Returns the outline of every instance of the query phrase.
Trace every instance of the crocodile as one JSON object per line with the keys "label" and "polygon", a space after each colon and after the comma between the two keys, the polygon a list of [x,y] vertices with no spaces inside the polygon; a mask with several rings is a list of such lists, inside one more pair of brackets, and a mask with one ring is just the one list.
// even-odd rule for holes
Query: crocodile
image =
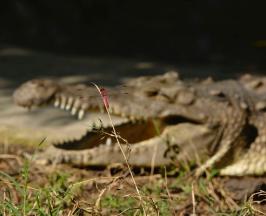
{"label": "crocodile", "polygon": [[[129,161],[132,166],[158,166],[172,164],[179,165],[183,162],[196,162],[199,166],[196,172],[197,176],[201,174],[207,169],[214,166],[220,169],[220,175],[262,175],[266,173],[266,112],[258,107],[262,100],[259,93],[246,87],[248,82],[229,80],[214,82],[191,82],[181,80],[176,72],[170,72],[165,74],[156,76],[146,76],[134,78],[126,82],[128,96],[121,96],[120,92],[115,86],[112,90],[115,95],[110,101],[109,107],[105,107],[101,101],[92,99],[91,95],[98,95],[96,88],[83,85],[69,85],[61,84],[52,80],[38,79],[29,81],[21,85],[14,93],[13,97],[16,104],[30,109],[44,105],[51,104],[62,109],[70,111],[72,115],[77,115],[79,119],[83,118],[86,112],[108,110],[112,116],[123,116],[124,122],[115,125],[119,137],[131,144],[122,145],[126,151],[130,147]],[[93,125],[82,137],[74,140],[68,140],[61,143],[53,143],[37,156],[39,161],[46,163],[50,162],[57,163],[68,163],[78,166],[101,165],[107,166],[112,163],[123,163],[124,159],[112,133],[112,126],[97,127]]]}

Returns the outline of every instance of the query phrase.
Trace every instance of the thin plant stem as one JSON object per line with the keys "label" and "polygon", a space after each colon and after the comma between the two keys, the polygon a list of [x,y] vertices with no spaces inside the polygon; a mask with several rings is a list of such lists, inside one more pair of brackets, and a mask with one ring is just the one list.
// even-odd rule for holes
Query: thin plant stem
{"label": "thin plant stem", "polygon": [[128,160],[120,142],[115,128],[110,114],[108,105],[105,103],[105,99],[103,98],[102,93],[100,89],[97,84],[93,83],[91,83],[95,86],[99,93],[102,97],[104,104],[105,109],[108,115],[109,120],[111,124],[113,132],[120,149],[126,163],[127,167],[132,179],[134,185],[137,193],[138,195],[139,200],[140,200],[144,215],[146,215],[145,209],[144,207],[142,198],[136,182],[134,178],[134,176],[129,164]]}
{"label": "thin plant stem", "polygon": [[195,198],[194,187],[194,183],[192,183],[191,188],[191,193],[192,201],[193,211],[192,216],[196,216],[196,203]]}

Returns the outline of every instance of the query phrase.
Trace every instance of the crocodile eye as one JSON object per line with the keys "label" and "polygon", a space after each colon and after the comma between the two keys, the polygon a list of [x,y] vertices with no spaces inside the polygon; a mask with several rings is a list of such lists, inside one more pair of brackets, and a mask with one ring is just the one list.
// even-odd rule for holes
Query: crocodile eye
{"label": "crocodile eye", "polygon": [[260,80],[256,80],[252,81],[248,84],[251,88],[256,89],[263,86],[265,84]]}

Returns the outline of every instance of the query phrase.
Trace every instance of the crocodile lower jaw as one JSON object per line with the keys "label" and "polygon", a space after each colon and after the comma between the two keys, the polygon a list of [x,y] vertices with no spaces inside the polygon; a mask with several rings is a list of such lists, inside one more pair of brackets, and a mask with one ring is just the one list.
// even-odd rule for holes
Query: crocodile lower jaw
{"label": "crocodile lower jaw", "polygon": [[[180,124],[167,127],[160,135],[151,137],[144,140],[129,144],[121,142],[123,149],[129,157],[128,160],[132,166],[141,166],[146,167],[168,165],[172,163],[176,163],[179,161],[194,161],[198,158],[206,157],[208,151],[208,147],[212,144],[216,136],[216,134],[210,129],[202,125],[198,125],[190,123],[180,123]],[[65,146],[50,146],[43,152],[37,155],[37,162],[42,164],[53,163],[57,164],[60,163],[66,163],[81,167],[86,166],[107,166],[114,163],[125,163],[125,159],[124,159],[119,146],[116,142],[110,142],[109,141],[87,149],[68,148]],[[201,148],[200,148],[196,145],[201,145]],[[177,155],[177,150],[180,151]]]}

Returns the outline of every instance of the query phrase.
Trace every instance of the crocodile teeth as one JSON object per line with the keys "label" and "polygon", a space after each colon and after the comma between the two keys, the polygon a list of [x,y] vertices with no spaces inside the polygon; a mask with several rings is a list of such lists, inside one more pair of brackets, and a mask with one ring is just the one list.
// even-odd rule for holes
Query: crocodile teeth
{"label": "crocodile teeth", "polygon": [[79,120],[83,119],[84,115],[85,115],[85,111],[82,109],[80,110],[79,110],[78,114],[78,118]]}
{"label": "crocodile teeth", "polygon": [[105,142],[106,146],[111,146],[112,144],[112,140],[109,136],[106,140],[106,144]]}
{"label": "crocodile teeth", "polygon": [[72,107],[71,114],[71,115],[75,115],[77,112],[77,108],[76,107]]}
{"label": "crocodile teeth", "polygon": [[73,115],[74,115],[78,112],[77,111],[79,108],[81,104],[80,100],[78,99],[76,99],[72,108],[71,113]]}
{"label": "crocodile teeth", "polygon": [[61,109],[65,109],[67,98],[65,96],[61,96],[60,110]]}
{"label": "crocodile teeth", "polygon": [[56,98],[54,102],[54,107],[59,107],[60,103],[60,102],[59,98]]}
{"label": "crocodile teeth", "polygon": [[67,101],[66,107],[65,108],[66,110],[70,110],[72,106],[74,101],[73,97],[69,97]]}

